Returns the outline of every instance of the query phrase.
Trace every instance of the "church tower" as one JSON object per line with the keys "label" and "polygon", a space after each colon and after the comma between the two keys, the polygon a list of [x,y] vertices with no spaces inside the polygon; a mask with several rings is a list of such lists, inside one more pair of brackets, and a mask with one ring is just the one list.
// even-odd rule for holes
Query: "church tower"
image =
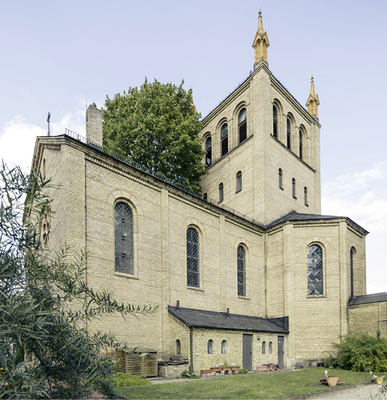
{"label": "church tower", "polygon": [[321,213],[320,164],[320,124],[318,118],[319,99],[315,92],[313,77],[306,110],[274,76],[268,67],[268,51],[269,42],[267,33],[263,27],[261,10],[258,17],[258,27],[253,41],[254,55],[254,69],[241,85],[203,119],[203,128],[200,134],[206,154],[205,161],[208,171],[202,180],[202,191],[206,198],[222,206],[228,207],[261,223],[267,225],[293,211],[305,214],[317,214]]}

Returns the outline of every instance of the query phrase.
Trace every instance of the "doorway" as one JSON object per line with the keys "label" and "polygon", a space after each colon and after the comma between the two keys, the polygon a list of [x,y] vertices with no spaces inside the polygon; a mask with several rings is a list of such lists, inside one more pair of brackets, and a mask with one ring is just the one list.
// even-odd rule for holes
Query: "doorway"
{"label": "doorway", "polygon": [[245,369],[251,371],[252,369],[252,347],[253,335],[251,334],[243,334],[243,369]]}
{"label": "doorway", "polygon": [[278,364],[280,369],[284,368],[283,360],[284,358],[284,336],[278,336]]}

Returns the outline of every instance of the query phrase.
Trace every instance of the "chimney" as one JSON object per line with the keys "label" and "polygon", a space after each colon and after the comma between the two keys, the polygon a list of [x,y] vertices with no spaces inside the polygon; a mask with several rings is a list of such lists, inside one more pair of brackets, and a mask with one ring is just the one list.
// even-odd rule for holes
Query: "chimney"
{"label": "chimney", "polygon": [[88,107],[86,114],[86,136],[88,143],[92,143],[102,148],[102,111],[96,107],[95,102]]}

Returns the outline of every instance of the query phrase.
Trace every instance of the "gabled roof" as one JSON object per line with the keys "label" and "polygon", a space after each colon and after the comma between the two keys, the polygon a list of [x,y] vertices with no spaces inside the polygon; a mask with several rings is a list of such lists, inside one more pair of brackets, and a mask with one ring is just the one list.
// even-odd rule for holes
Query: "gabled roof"
{"label": "gabled roof", "polygon": [[358,230],[362,232],[366,236],[369,232],[353,221],[349,217],[339,216],[325,215],[315,214],[297,213],[296,211],[292,211],[284,216],[272,222],[266,226],[267,229],[286,222],[293,221],[316,221],[344,219],[351,224]]}
{"label": "gabled roof", "polygon": [[232,314],[224,312],[218,312],[195,309],[178,307],[168,306],[169,313],[185,325],[193,328],[212,329],[229,330],[244,331],[259,332],[280,333],[284,334],[288,333],[288,317],[276,318],[268,319],[257,317],[236,314]]}
{"label": "gabled roof", "polygon": [[382,302],[387,302],[387,292],[383,292],[379,293],[356,296],[350,299],[348,304],[351,306],[352,305],[356,305],[373,303]]}

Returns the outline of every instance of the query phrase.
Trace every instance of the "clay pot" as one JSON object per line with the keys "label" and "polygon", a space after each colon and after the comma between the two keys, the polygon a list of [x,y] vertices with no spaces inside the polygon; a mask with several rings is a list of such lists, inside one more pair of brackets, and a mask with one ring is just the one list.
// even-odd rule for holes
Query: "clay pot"
{"label": "clay pot", "polygon": [[329,386],[332,387],[336,386],[338,379],[338,377],[328,376],[330,377],[326,377],[328,378],[326,379]]}

